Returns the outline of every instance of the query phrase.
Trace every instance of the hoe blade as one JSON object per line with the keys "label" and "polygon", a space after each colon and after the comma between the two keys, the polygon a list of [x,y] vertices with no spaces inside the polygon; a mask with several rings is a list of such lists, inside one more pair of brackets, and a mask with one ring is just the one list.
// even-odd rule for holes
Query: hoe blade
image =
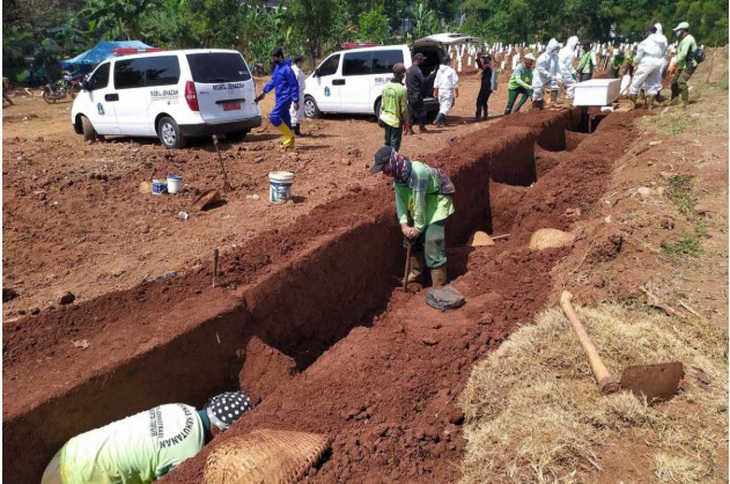
{"label": "hoe blade", "polygon": [[630,366],[624,369],[621,378],[621,388],[630,390],[639,398],[646,397],[648,403],[653,404],[665,401],[671,399],[678,389],[680,381],[683,376],[683,366],[681,362],[670,362],[668,363]]}

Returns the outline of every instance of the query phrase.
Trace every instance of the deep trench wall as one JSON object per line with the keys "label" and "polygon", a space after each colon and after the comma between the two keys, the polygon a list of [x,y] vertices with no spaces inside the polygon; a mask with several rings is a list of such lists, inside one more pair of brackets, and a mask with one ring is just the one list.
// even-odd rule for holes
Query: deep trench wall
{"label": "deep trench wall", "polygon": [[[46,464],[62,443],[74,435],[164,402],[179,401],[200,405],[211,395],[232,385],[242,365],[256,365],[258,355],[240,355],[253,335],[292,358],[299,368],[304,368],[355,325],[363,324],[384,306],[404,263],[400,232],[395,217],[392,187],[378,186],[361,195],[370,206],[360,221],[349,227],[342,227],[318,246],[294,257],[244,291],[242,303],[215,317],[201,320],[186,331],[59,395],[54,395],[4,422],[4,460],[14,464],[3,468],[5,482],[38,482]],[[526,128],[496,124],[486,129],[475,139],[464,139],[424,160],[448,170],[457,189],[454,200],[457,211],[447,228],[449,244],[462,244],[474,229],[489,229],[489,177],[496,177],[521,185],[528,184],[534,173],[534,145],[546,128],[551,130],[550,140],[561,137],[556,126],[570,122],[570,111],[540,113],[553,121]],[[326,206],[313,212],[311,218],[329,212]],[[338,200],[327,205],[333,207],[342,202]],[[296,224],[307,223],[304,216]]]}
{"label": "deep trench wall", "polygon": [[180,401],[201,404],[212,395],[232,386],[222,376],[234,374],[236,365],[235,350],[245,344],[240,328],[249,317],[239,305],[227,312],[202,322],[190,330],[161,345],[155,347],[122,364],[88,380],[82,385],[74,387],[64,394],[41,404],[30,411],[3,422],[3,481],[9,483],[38,483],[45,467],[53,455],[70,437],[159,404]]}

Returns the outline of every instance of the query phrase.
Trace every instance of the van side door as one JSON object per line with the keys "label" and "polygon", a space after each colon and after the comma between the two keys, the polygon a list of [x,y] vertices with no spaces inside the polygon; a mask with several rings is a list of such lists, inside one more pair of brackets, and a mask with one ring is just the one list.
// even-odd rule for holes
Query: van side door
{"label": "van side door", "polygon": [[[339,82],[342,77],[338,75],[340,71],[340,53],[332,54],[332,55],[322,62],[313,75],[307,80],[306,87],[306,93],[313,97],[321,111],[340,112],[340,104],[341,88],[345,86]],[[337,79],[338,83],[332,83]]]}
{"label": "van side door", "polygon": [[118,59],[115,64],[114,73],[114,89],[111,93],[115,107],[118,128],[120,134],[133,136],[152,136],[156,135],[155,120],[156,115],[161,112],[169,113],[172,105],[181,104],[183,94],[177,86],[180,76],[180,69],[177,55],[141,57],[127,59]]}
{"label": "van side door", "polygon": [[111,62],[105,62],[100,65],[92,74],[88,81],[88,90],[81,90],[75,103],[79,104],[79,112],[87,117],[91,122],[94,128],[98,134],[103,135],[113,134],[117,133],[117,128],[115,108],[114,104],[107,99],[108,95],[113,88],[110,82],[111,74]]}

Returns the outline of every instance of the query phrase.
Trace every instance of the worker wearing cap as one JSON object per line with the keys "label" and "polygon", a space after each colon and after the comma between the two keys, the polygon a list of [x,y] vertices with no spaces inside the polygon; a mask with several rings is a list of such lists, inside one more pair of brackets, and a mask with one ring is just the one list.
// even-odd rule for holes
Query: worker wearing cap
{"label": "worker wearing cap", "polygon": [[690,25],[686,22],[680,22],[673,30],[680,39],[677,49],[677,64],[678,68],[672,77],[671,86],[672,96],[669,104],[677,104],[680,94],[682,99],[682,106],[686,107],[689,102],[688,82],[693,73],[696,68],[697,64],[692,55],[697,49],[697,45],[695,39],[689,32]]}
{"label": "worker wearing cap", "polygon": [[409,134],[415,134],[412,127],[418,124],[420,132],[428,132],[425,126],[426,116],[426,112],[424,102],[424,86],[426,82],[435,76],[436,71],[432,72],[428,77],[424,76],[421,70],[421,66],[424,60],[424,55],[421,53],[416,53],[413,58],[413,64],[407,69],[406,78],[406,82],[409,110]]}
{"label": "worker wearing cap", "polygon": [[416,282],[422,277],[424,263],[430,269],[433,286],[440,287],[447,284],[445,241],[445,228],[448,217],[454,212],[452,196],[440,193],[446,191],[453,192],[453,185],[450,190],[443,190],[438,171],[432,169],[426,164],[403,157],[390,147],[384,146],[377,150],[374,156],[374,164],[369,172],[376,173],[381,171],[386,175],[394,178],[395,199],[397,215],[406,244],[412,244],[408,282]]}
{"label": "worker wearing cap", "polygon": [[[302,69],[304,60],[302,55],[298,55],[294,57],[293,56],[291,68],[297,81],[298,89],[298,99],[303,100],[304,92],[306,85],[306,77]],[[291,120],[292,127],[296,137],[302,137],[300,121],[304,118],[303,103],[296,103],[299,105],[295,109],[295,103],[292,104],[289,111]]]}
{"label": "worker wearing cap", "polygon": [[[560,46],[557,40],[553,38],[548,42],[545,52],[538,57],[535,65],[536,75],[533,76],[532,86],[533,94],[533,109],[542,109],[544,106],[543,91],[544,87],[549,86],[554,82],[560,82],[559,77],[559,60],[558,53]],[[557,92],[555,99],[557,99]]]}
{"label": "worker wearing cap", "polygon": [[281,48],[275,48],[271,53],[272,62],[275,66],[273,71],[271,80],[264,86],[262,94],[256,100],[262,100],[266,93],[276,89],[276,98],[275,105],[269,117],[270,122],[283,134],[285,138],[282,144],[285,148],[294,148],[295,144],[295,134],[292,128],[291,119],[289,109],[292,105],[296,111],[299,109],[299,89],[296,77],[291,67],[291,60],[285,59]]}
{"label": "worker wearing cap", "polygon": [[596,65],[597,65],[597,61],[595,53],[592,48],[592,43],[588,40],[584,40],[582,44],[583,53],[577,69],[580,82],[591,79]]}
{"label": "worker wearing cap", "polygon": [[629,88],[629,96],[632,108],[636,108],[638,95],[645,82],[647,109],[653,109],[655,98],[661,87],[661,70],[663,62],[664,50],[660,44],[653,36],[656,32],[656,27],[652,25],[645,29],[647,37],[639,44],[635,58],[637,64],[632,82]]}
{"label": "worker wearing cap", "polygon": [[535,61],[534,55],[530,53],[524,56],[522,63],[518,64],[511,76],[508,85],[508,102],[504,112],[505,115],[511,114],[516,99],[521,94],[521,98],[514,110],[516,113],[532,94],[532,85],[533,73],[532,68]]}
{"label": "worker wearing cap", "polygon": [[446,126],[447,116],[456,99],[459,95],[459,78],[457,73],[451,66],[451,57],[447,55],[443,58],[435,77],[433,95],[438,99],[439,105],[439,112],[436,119],[433,124],[437,126]]}
{"label": "worker wearing cap", "polygon": [[398,63],[393,66],[393,77],[389,83],[383,88],[381,96],[381,109],[379,119],[384,126],[385,134],[385,145],[391,147],[396,150],[400,149],[403,131],[407,133],[409,129],[408,116],[408,108],[407,91],[403,84],[403,80],[406,73],[405,64]]}
{"label": "worker wearing cap", "polygon": [[558,52],[558,60],[560,75],[560,77],[565,88],[565,100],[571,100],[574,96],[575,87],[577,76],[577,72],[573,65],[577,55],[576,50],[579,43],[579,40],[577,36],[571,36],[567,41],[565,46]]}
{"label": "worker wearing cap", "polygon": [[233,422],[252,409],[251,401],[242,391],[224,393],[211,398],[202,410],[198,411],[193,407],[185,404],[171,404],[161,405],[107,425],[81,434],[69,440],[55,455],[43,474],[41,484],[88,484],[149,483],[165,475],[183,461],[197,454],[207,442],[220,432],[228,429]]}

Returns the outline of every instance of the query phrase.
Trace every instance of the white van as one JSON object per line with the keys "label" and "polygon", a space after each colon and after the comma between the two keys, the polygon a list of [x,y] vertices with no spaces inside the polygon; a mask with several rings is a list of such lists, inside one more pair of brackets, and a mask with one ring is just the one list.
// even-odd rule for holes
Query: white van
{"label": "white van", "polygon": [[[419,52],[425,56],[421,69],[425,77],[438,67],[446,53],[447,46],[462,43],[479,41],[478,38],[448,33],[434,35],[417,40],[412,46],[398,45],[357,48],[339,51],[331,54],[322,62],[306,80],[306,86],[304,94],[304,112],[306,117],[313,118],[322,113],[358,113],[379,115],[381,93],[384,86],[392,77],[393,66],[398,63],[403,63],[408,69],[412,64],[412,56]],[[438,101],[433,96],[433,77],[424,86],[422,93],[427,112],[438,111]]]}
{"label": "white van", "polygon": [[75,132],[84,135],[85,140],[93,140],[99,135],[113,135],[158,137],[165,148],[182,148],[187,138],[215,134],[224,134],[230,139],[241,139],[253,128],[260,126],[262,122],[261,112],[254,100],[256,96],[254,80],[244,59],[238,51],[217,49],[196,49],[194,50],[162,51],[128,55],[109,59],[101,63],[84,83],[82,90],[73,102],[71,119]]}

